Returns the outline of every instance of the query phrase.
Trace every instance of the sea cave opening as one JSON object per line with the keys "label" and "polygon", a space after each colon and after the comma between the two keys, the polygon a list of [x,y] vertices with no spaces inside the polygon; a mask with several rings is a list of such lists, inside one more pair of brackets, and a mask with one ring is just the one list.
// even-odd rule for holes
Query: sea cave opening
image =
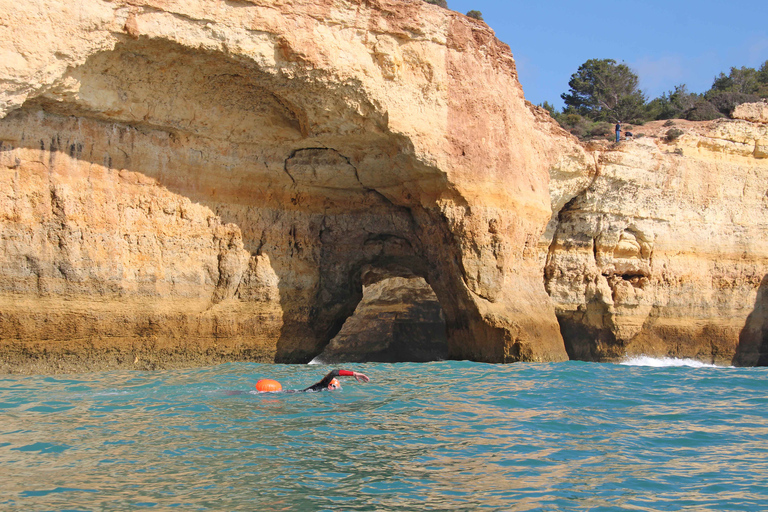
{"label": "sea cave opening", "polygon": [[346,319],[338,332],[313,362],[324,364],[375,362],[393,363],[398,362],[427,362],[447,359],[448,355],[445,315],[435,292],[423,277],[404,274],[392,274],[374,270],[363,274],[362,297],[351,315]]}

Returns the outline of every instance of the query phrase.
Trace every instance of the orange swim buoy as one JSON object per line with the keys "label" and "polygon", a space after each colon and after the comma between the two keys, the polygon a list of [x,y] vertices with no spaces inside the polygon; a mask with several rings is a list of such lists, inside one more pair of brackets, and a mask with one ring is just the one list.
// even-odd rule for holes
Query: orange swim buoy
{"label": "orange swim buoy", "polygon": [[261,379],[256,383],[255,387],[257,391],[262,392],[277,392],[282,390],[282,385],[278,382],[274,380],[270,379]]}

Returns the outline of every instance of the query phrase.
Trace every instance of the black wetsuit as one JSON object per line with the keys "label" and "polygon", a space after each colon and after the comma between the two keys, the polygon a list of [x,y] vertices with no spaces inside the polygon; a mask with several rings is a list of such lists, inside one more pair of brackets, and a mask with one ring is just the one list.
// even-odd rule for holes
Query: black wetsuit
{"label": "black wetsuit", "polygon": [[330,372],[320,381],[307,388],[301,390],[305,392],[314,391],[320,391],[328,389],[328,386],[333,379],[340,376],[354,376],[354,372],[346,370],[341,370],[335,369]]}

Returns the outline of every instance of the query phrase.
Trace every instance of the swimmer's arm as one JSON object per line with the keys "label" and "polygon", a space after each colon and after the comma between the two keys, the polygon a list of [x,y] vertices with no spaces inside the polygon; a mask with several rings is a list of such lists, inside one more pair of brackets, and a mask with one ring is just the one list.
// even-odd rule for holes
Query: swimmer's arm
{"label": "swimmer's arm", "polygon": [[370,379],[365,375],[361,373],[347,370],[334,369],[325,376],[320,383],[322,386],[327,386],[333,378],[338,377],[343,377],[347,376],[354,377],[357,381],[362,382],[368,382]]}
{"label": "swimmer's arm", "polygon": [[338,372],[338,376],[350,376],[355,378],[359,382],[369,382],[370,379],[365,375],[361,373],[347,370],[335,370],[330,373]]}

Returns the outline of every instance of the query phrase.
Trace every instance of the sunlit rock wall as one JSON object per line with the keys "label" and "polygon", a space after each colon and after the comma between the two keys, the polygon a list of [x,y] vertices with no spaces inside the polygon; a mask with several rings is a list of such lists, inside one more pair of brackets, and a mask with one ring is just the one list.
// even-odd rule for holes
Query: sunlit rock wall
{"label": "sunlit rock wall", "polygon": [[419,0],[298,0],[293,2],[116,0],[0,2],[0,341],[0,371],[45,371],[120,366],[146,368],[237,359],[302,362],[321,352],[362,298],[362,275],[372,269],[424,278],[435,292],[445,316],[449,356],[486,361],[560,360],[566,357],[553,307],[544,289],[537,244],[551,213],[547,172],[573,142],[524,101],[510,50],[482,23]]}
{"label": "sunlit rock wall", "polygon": [[[647,133],[643,138],[592,147],[597,167],[572,174],[553,172],[553,204],[567,201],[554,215],[544,239],[547,250],[544,275],[548,291],[555,303],[569,357],[590,360],[619,360],[628,355],[688,357],[723,364],[756,364],[764,334],[764,290],[757,292],[768,273],[768,157],[762,149],[768,135],[768,125],[737,119],[700,123],[674,121],[684,135],[672,141],[664,139],[668,128],[660,123],[632,130]],[[588,183],[579,193],[562,193],[571,184],[578,188],[585,179]]]}

